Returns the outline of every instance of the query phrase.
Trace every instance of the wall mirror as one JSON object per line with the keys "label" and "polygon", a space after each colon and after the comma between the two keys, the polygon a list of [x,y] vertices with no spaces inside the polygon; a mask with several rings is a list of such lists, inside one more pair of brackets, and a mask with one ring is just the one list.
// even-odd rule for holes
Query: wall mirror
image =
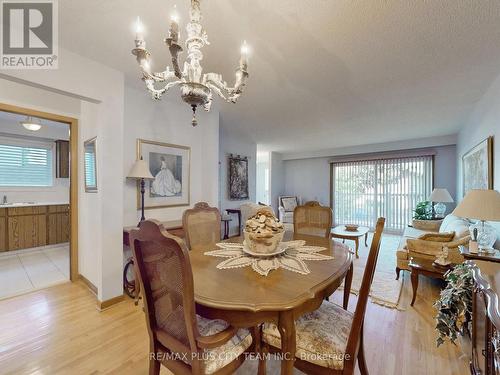
{"label": "wall mirror", "polygon": [[96,137],[95,137],[84,142],[84,164],[85,186],[85,192],[97,192],[97,170],[96,147]]}

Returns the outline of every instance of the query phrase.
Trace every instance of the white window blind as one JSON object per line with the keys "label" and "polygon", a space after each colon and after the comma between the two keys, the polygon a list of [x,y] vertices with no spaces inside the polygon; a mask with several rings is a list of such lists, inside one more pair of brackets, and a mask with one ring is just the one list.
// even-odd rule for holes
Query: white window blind
{"label": "white window blind", "polygon": [[414,208],[418,202],[427,200],[433,188],[433,156],[420,156],[415,157],[375,160],[332,163],[333,173],[333,206],[335,225],[351,223],[366,226],[373,228],[378,217],[386,217],[386,229],[399,232],[403,230],[407,224],[411,222]]}
{"label": "white window blind", "polygon": [[24,146],[0,143],[0,186],[7,187],[48,187],[53,185],[53,162],[52,149],[51,145],[43,146]]}

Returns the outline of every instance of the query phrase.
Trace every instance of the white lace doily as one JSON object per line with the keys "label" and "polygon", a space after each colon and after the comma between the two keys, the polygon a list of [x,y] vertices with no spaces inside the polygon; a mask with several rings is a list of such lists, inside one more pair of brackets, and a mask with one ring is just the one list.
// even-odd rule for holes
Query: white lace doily
{"label": "white lace doily", "polygon": [[304,261],[312,261],[331,260],[335,258],[328,255],[320,254],[321,251],[328,250],[324,247],[312,246],[307,246],[304,240],[297,240],[281,243],[287,246],[285,252],[276,256],[267,258],[258,257],[254,257],[244,252],[242,243],[231,243],[225,242],[216,244],[220,249],[206,252],[205,255],[224,258],[228,258],[217,265],[217,269],[226,269],[239,268],[251,266],[254,271],[266,277],[271,270],[281,268],[301,274],[305,275],[311,272]]}

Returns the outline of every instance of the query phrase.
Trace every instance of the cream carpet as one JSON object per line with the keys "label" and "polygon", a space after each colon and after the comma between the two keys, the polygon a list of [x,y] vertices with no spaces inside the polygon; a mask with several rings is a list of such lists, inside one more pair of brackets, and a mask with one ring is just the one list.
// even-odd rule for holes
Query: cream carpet
{"label": "cream carpet", "polygon": [[[379,256],[371,289],[370,296],[372,302],[388,307],[401,309],[398,306],[404,279],[404,272],[401,272],[401,276],[399,280],[395,280],[396,253],[401,236],[387,234],[383,234]],[[354,259],[354,268],[351,292],[357,295],[359,292],[373,233],[370,233],[368,237],[368,247],[364,246],[364,241],[360,241],[359,252],[360,257]],[[346,240],[344,243],[354,249],[355,245],[353,241]],[[343,241],[337,239],[334,241]]]}

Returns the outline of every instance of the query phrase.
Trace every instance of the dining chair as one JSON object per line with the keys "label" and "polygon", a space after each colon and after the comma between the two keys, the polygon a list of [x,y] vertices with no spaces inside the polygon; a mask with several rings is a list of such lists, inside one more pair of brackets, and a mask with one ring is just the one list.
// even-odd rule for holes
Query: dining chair
{"label": "dining chair", "polygon": [[130,235],[133,254],[144,298],[144,308],[150,341],[149,370],[150,375],[159,374],[161,363],[175,374],[232,374],[244,361],[244,354],[252,345],[254,341],[251,333],[245,329],[237,329],[222,320],[210,320],[197,315],[195,309],[193,278],[188,251],[182,239],[169,234],[160,223],[154,220],[145,220],[138,229],[134,229]]}
{"label": "dining chair", "polygon": [[311,235],[329,238],[332,224],[332,212],[331,208],[322,206],[316,201],[311,201],[295,208],[293,217],[294,231],[296,234]]}
{"label": "dining chair", "polygon": [[[306,374],[335,375],[350,375],[354,374],[357,359],[361,375],[367,375],[368,371],[364,351],[363,328],[368,297],[374,274],[379,252],[382,233],[385,223],[384,217],[377,220],[376,228],[364,272],[356,308],[354,313],[345,310],[340,306],[331,302],[324,301],[318,310],[304,315],[297,320],[295,329],[296,335],[296,350],[294,366]],[[263,352],[280,352],[281,344],[280,334],[275,323],[265,323],[262,327]],[[265,366],[262,359],[259,368],[259,375],[265,375]]]}
{"label": "dining chair", "polygon": [[216,207],[211,207],[205,202],[199,202],[194,205],[194,208],[184,211],[182,221],[185,234],[185,239],[187,247],[191,250],[212,250],[216,248],[215,244],[221,240],[221,216],[219,211]]}

